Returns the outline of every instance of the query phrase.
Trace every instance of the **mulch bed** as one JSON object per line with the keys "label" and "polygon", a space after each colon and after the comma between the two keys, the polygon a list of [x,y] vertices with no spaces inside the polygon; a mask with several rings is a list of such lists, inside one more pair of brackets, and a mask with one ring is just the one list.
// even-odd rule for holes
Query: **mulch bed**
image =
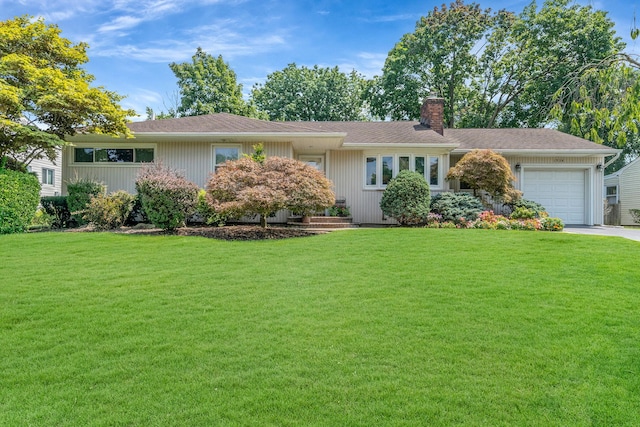
{"label": "mulch bed", "polygon": [[[247,225],[232,225],[220,227],[192,226],[178,228],[170,233],[157,228],[139,227],[122,227],[112,232],[124,234],[163,235],[198,236],[222,240],[235,241],[264,240],[283,239],[297,237],[303,237],[325,233],[323,231],[303,229],[292,227],[272,226],[265,228],[259,226]],[[97,231],[89,227],[69,230],[70,231]]]}

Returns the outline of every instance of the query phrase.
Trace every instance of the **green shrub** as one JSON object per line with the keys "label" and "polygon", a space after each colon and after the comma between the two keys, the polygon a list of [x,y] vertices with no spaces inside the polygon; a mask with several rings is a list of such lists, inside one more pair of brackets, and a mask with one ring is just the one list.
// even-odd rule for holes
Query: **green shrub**
{"label": "green shrub", "polygon": [[547,218],[542,218],[541,223],[542,221],[542,229],[548,231],[562,231],[564,228],[564,224],[562,220],[560,218],[546,217]]}
{"label": "green shrub", "polygon": [[165,167],[160,163],[151,163],[144,166],[139,173],[136,182],[136,189],[140,197],[144,212],[154,226],[167,230],[172,230],[184,225],[186,220],[195,210],[197,203],[199,190],[197,185],[187,180],[183,175],[172,169]]}
{"label": "green shrub", "polygon": [[37,230],[50,229],[53,219],[44,209],[40,208],[36,212],[33,218],[29,227],[29,230]]}
{"label": "green shrub", "polygon": [[124,191],[119,191],[108,195],[100,194],[92,198],[84,211],[83,219],[96,227],[96,229],[105,230],[117,228],[124,224],[133,208],[134,202],[134,196]]}
{"label": "green shrub", "polygon": [[0,169],[0,234],[23,232],[27,230],[38,208],[40,185],[37,177],[33,174],[4,169]]}
{"label": "green shrub", "polygon": [[102,183],[89,179],[78,178],[67,184],[68,197],[67,200],[67,205],[73,219],[80,225],[84,224],[85,222],[83,218],[84,212],[92,198],[105,193],[106,188]]}
{"label": "green shrub", "polygon": [[346,206],[340,206],[334,205],[329,208],[328,211],[329,216],[336,217],[351,217],[350,208]]}
{"label": "green shrub", "polygon": [[198,200],[196,208],[196,212],[207,225],[211,225],[222,226],[226,223],[229,218],[225,215],[214,210],[210,199],[211,197],[204,189],[200,189],[198,193]]}
{"label": "green shrub", "polygon": [[45,196],[40,199],[40,203],[45,212],[51,217],[51,227],[56,228],[71,228],[77,226],[77,222],[72,216],[68,207],[67,200],[67,196]]}
{"label": "green shrub", "polygon": [[536,212],[528,208],[521,206],[519,207],[518,207],[511,213],[510,218],[513,219],[532,219],[537,217]]}
{"label": "green shrub", "polygon": [[146,223],[149,221],[146,215],[142,206],[141,198],[139,194],[132,195],[134,199],[133,203],[133,207],[126,220],[124,225],[132,226],[141,223]]}
{"label": "green shrub", "polygon": [[464,220],[469,221],[475,220],[485,209],[481,201],[473,196],[466,193],[455,193],[446,192],[438,194],[431,199],[431,212],[442,216],[442,221],[448,221],[459,222]]}
{"label": "green shrub", "polygon": [[430,204],[430,190],[429,185],[422,174],[415,172],[404,170],[389,182],[381,198],[380,206],[384,214],[397,220],[400,225],[412,225],[426,223],[429,212]]}
{"label": "green shrub", "polygon": [[545,207],[538,203],[537,202],[525,199],[519,199],[507,205],[512,209],[512,212],[514,212],[520,208],[523,208],[533,212],[534,214],[534,218],[541,218],[547,216]]}

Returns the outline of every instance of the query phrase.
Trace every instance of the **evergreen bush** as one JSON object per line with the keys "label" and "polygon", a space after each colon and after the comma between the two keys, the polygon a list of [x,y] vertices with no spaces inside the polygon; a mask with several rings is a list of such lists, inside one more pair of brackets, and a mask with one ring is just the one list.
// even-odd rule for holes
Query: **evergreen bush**
{"label": "evergreen bush", "polygon": [[537,202],[525,199],[520,199],[508,204],[513,213],[520,208],[523,208],[533,212],[535,218],[539,218],[547,216],[546,210],[544,206]]}
{"label": "evergreen bush", "polygon": [[430,204],[431,202],[429,185],[422,174],[408,170],[404,170],[389,182],[383,194],[380,202],[380,206],[384,214],[393,218],[401,225],[413,225],[426,223],[430,210]]}
{"label": "evergreen bush", "polygon": [[431,201],[431,212],[442,216],[442,221],[450,221],[454,222],[469,221],[475,220],[481,212],[485,210],[482,202],[472,195],[465,193],[456,193],[444,192],[434,196]]}
{"label": "evergreen bush", "polygon": [[40,199],[40,203],[45,212],[52,218],[51,227],[56,228],[71,228],[77,225],[76,221],[73,218],[68,207],[67,200],[68,196],[45,196]]}
{"label": "evergreen bush", "polygon": [[80,225],[85,224],[85,220],[83,219],[84,211],[90,202],[92,198],[105,193],[106,188],[103,184],[91,179],[82,178],[78,178],[67,184],[67,190],[68,194],[67,201],[67,205],[73,219]]}

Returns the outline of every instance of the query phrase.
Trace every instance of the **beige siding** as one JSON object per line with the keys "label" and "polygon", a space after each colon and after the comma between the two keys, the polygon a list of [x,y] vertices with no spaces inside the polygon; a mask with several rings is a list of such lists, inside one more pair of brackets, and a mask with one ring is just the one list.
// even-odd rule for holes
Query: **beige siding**
{"label": "beige siding", "polygon": [[355,223],[371,224],[386,223],[393,224],[394,220],[384,219],[379,204],[383,190],[367,190],[363,189],[364,176],[363,161],[363,151],[330,151],[329,173],[328,177],[334,182],[336,197],[346,199],[346,203],[350,210]]}
{"label": "beige siding", "polygon": [[621,225],[638,225],[634,223],[632,216],[629,214],[629,209],[640,209],[640,161],[636,161],[621,173],[619,179],[619,200],[621,212]]}
{"label": "beige siding", "polygon": [[[41,186],[40,196],[51,196],[60,195],[62,191],[62,165],[61,152],[60,150],[54,163],[46,158],[42,159],[34,160],[29,164],[29,170],[37,175],[39,181]],[[43,183],[43,169],[50,169],[54,171],[54,180],[53,185]]]}
{"label": "beige siding", "polygon": [[[151,144],[156,147],[155,159],[174,169],[184,172],[187,179],[197,184],[200,188],[204,188],[213,168],[213,145],[240,145],[242,153],[252,153],[254,143],[229,143],[197,142],[183,143],[175,141],[164,141],[155,143],[145,143],[144,146]],[[66,194],[66,182],[78,178],[95,180],[105,184],[108,193],[120,190],[135,194],[135,181],[142,164],[80,165],[73,165],[73,147],[68,147],[63,160],[65,174],[61,191]],[[265,144],[265,153],[269,156],[293,157],[293,153],[290,142],[271,142]],[[281,212],[274,218],[269,219],[269,222],[287,222],[288,212]],[[98,147],[105,147],[111,145],[107,143],[87,143],[86,144]],[[130,143],[127,146],[137,146],[142,144]],[[77,140],[76,145],[81,146],[83,142]]]}

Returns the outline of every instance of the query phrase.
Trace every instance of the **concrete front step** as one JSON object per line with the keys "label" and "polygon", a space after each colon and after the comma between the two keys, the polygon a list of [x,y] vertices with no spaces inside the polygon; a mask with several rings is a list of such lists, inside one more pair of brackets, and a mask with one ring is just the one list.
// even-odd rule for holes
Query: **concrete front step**
{"label": "concrete front step", "polygon": [[290,217],[288,220],[288,225],[292,225],[310,228],[357,228],[357,224],[353,224],[353,219],[350,217],[341,217],[319,216],[313,216],[311,217]]}
{"label": "concrete front step", "polygon": [[292,222],[288,222],[287,225],[292,226],[303,228],[331,229],[348,228],[359,228],[358,224],[348,223],[312,223]]}

